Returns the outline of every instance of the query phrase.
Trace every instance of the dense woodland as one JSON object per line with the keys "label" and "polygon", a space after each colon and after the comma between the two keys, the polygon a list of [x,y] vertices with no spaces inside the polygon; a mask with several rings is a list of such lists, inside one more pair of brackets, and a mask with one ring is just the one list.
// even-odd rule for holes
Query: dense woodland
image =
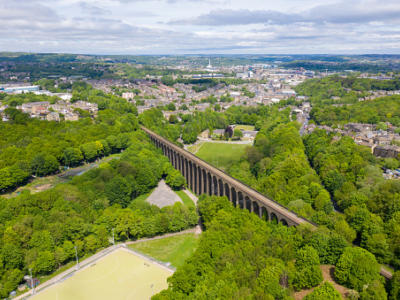
{"label": "dense woodland", "polygon": [[[312,230],[308,225],[288,228],[280,224],[265,222],[246,210],[233,207],[226,197],[204,196],[199,198],[198,209],[206,229],[202,235],[199,246],[194,254],[168,280],[169,288],[152,298],[157,300],[194,299],[291,299],[295,291],[316,286],[322,283],[323,279],[320,264],[336,264],[335,277],[338,282],[352,290],[352,294],[363,300],[372,299],[387,299],[383,278],[379,274],[380,267],[374,256],[364,249],[350,246],[343,237],[325,227]],[[330,283],[325,283],[304,298],[308,300],[316,299],[321,300],[325,299],[340,300],[341,296]],[[398,285],[394,284],[391,288],[395,293],[398,289]]]}
{"label": "dense woodland", "polygon": [[382,72],[386,73],[389,70],[399,69],[394,66],[380,64],[376,64],[370,63],[369,64],[363,63],[351,63],[343,61],[339,58],[335,57],[334,60],[336,62],[332,63],[327,61],[320,61],[302,60],[294,61],[282,64],[282,67],[289,68],[296,68],[294,69],[303,68],[309,70],[323,73],[327,70],[331,71],[344,72],[348,70],[363,72],[377,73]]}
{"label": "dense woodland", "polygon": [[[399,254],[397,243],[398,220],[396,199],[398,190],[396,181],[387,181],[382,178],[382,162],[377,160],[366,147],[356,145],[351,138],[345,138],[331,145],[331,137],[326,136],[325,132],[319,130],[302,140],[298,132],[301,124],[290,122],[290,109],[279,112],[276,107],[269,108],[260,106],[254,112],[258,119],[256,127],[260,129],[253,147],[248,147],[240,161],[229,166],[227,172],[231,175],[318,224],[324,233],[318,232],[314,239],[319,240],[311,243],[308,237],[303,245],[312,246],[319,254],[319,263],[338,265],[341,252],[333,258],[326,254],[335,242],[342,247],[360,246],[354,250],[348,250],[341,264],[343,268],[360,256],[373,261],[374,271],[379,270],[379,263],[386,263],[398,268],[399,264],[398,260]],[[361,283],[353,282],[346,274],[342,280],[338,271],[337,282],[356,290],[361,299],[386,299],[386,294],[382,279],[378,276],[372,276],[370,283],[374,288],[364,290]],[[220,114],[208,112],[190,116],[190,120],[201,117],[196,123],[199,129],[195,133],[213,126],[222,128],[227,124],[235,122],[232,112],[236,111],[239,118],[242,108],[237,107]],[[154,124],[154,129],[172,140],[179,135],[180,127],[164,122],[157,123],[156,113],[149,112],[140,117],[149,119],[147,124]],[[181,293],[180,288],[185,289],[189,283],[180,281],[170,280],[171,290],[162,297],[172,299]],[[194,299],[203,294],[191,294],[208,290],[202,285],[209,280],[202,276],[199,283],[193,283],[192,291],[183,293]],[[326,284],[315,291],[316,296],[310,296],[306,299],[326,299],[320,295],[331,294],[332,287]],[[237,288],[232,288],[233,292],[247,285],[241,281]],[[213,277],[209,286],[218,286],[214,280],[223,280]],[[212,262],[212,269],[215,273],[220,270]],[[384,163],[398,165],[398,161],[388,161]],[[366,272],[370,276],[372,271],[360,271],[359,276]],[[274,296],[270,299],[285,299],[280,296]],[[189,119],[183,131],[191,124]],[[366,263],[362,257],[357,263]],[[255,296],[255,292],[250,288],[249,293]],[[386,285],[386,291],[390,293],[390,287]],[[229,295],[234,299],[242,297]],[[196,262],[195,270],[199,270]],[[210,298],[217,297],[214,293]],[[335,237],[330,243],[330,237]],[[233,282],[223,277],[228,282]]]}
{"label": "dense woodland", "polygon": [[[253,146],[246,149],[240,161],[227,167],[228,173],[319,225],[313,229],[306,226],[287,228],[234,207],[224,198],[201,196],[198,207],[205,229],[196,253],[169,279],[170,288],[153,298],[159,299],[291,299],[294,291],[319,285],[323,281],[319,264],[336,265],[336,282],[353,290],[358,299],[397,299],[400,295],[400,276],[397,272],[389,285],[378,275],[381,262],[399,268],[400,189],[395,180],[382,180],[381,163],[364,146],[356,146],[352,139],[346,137],[332,144],[332,137],[319,130],[302,139],[299,134],[300,124],[291,121],[290,108],[279,111],[279,106],[232,107],[222,113],[209,109],[189,115],[181,115],[182,121],[164,119],[161,109],[154,108],[136,116],[135,106],[116,96],[105,95],[83,83],[73,85],[74,100],[88,100],[99,104],[99,116],[83,118],[76,122],[51,122],[28,119],[11,107],[7,112],[11,120],[0,125],[0,181],[5,192],[26,183],[32,174],[42,176],[58,172],[60,166],[72,167],[116,153],[121,159],[114,159],[47,191],[35,194],[24,191],[18,197],[0,200],[0,297],[4,297],[19,284],[30,267],[37,276],[50,273],[73,258],[73,247],[77,245],[80,257],[107,246],[113,227],[118,241],[185,229],[197,223],[197,212],[192,208],[179,204],[161,209],[148,204],[139,197],[151,191],[163,176],[174,189],[185,185],[185,179],[152,144],[139,125],[143,125],[177,144],[180,136],[185,143],[192,143],[203,130],[223,129],[234,123],[254,125],[259,132]],[[330,284],[325,283],[304,299],[341,299]],[[38,101],[38,97],[28,94],[6,97],[1,100],[13,107],[22,103]],[[384,116],[384,99],[372,101],[379,116]],[[386,99],[393,108],[397,101],[391,97]],[[39,101],[54,101],[43,96]]]}
{"label": "dense woodland", "polygon": [[[353,103],[357,102],[359,98],[363,97],[369,94],[369,91],[373,91],[380,90],[387,91],[400,90],[400,80],[398,76],[392,80],[382,80],[364,79],[353,77],[341,77],[337,75],[330,76],[320,79],[310,79],[295,87],[295,89],[298,94],[308,96],[313,106],[318,106],[322,104],[349,103]],[[341,97],[340,101],[330,99],[333,97]]]}
{"label": "dense woodland", "polygon": [[396,126],[400,126],[400,95],[394,95],[387,96],[381,95],[374,99],[366,99],[372,94],[371,91],[389,91],[400,90],[400,80],[397,76],[394,80],[384,80],[360,79],[349,77],[344,78],[337,76],[331,76],[321,79],[313,79],[305,82],[296,87],[296,90],[299,94],[308,96],[313,108],[310,113],[311,121],[319,125],[342,125],[351,122],[355,122],[367,124],[378,124],[381,122],[389,122]]}
{"label": "dense woodland", "polygon": [[311,110],[310,115],[311,119],[315,121],[316,124],[321,125],[326,125],[331,126],[335,124],[346,124],[350,122],[369,124],[378,124],[381,122],[389,122],[393,125],[400,126],[400,95],[392,95],[394,96],[381,97],[381,98],[365,100],[365,101],[358,102],[350,106],[334,107],[330,106],[316,107]]}
{"label": "dense woodland", "polygon": [[162,176],[167,177],[167,183],[176,188],[186,185],[184,177],[172,167],[168,160],[150,141],[146,134],[140,130],[131,129],[126,140],[126,148],[121,157],[102,164],[65,184],[60,184],[53,188],[44,192],[32,194],[27,189],[15,198],[1,198],[0,209],[0,297],[7,297],[10,291],[14,290],[30,267],[36,276],[48,274],[67,262],[75,258],[74,246],[77,246],[79,257],[96,252],[100,248],[110,245],[109,239],[113,227],[116,241],[121,241],[170,232],[181,231],[197,224],[197,214],[193,207],[185,206],[180,203],[160,209],[142,200],[136,200],[138,196],[145,194],[157,185]]}
{"label": "dense woodland", "polygon": [[[32,56],[32,61],[28,63],[24,61],[15,61],[7,64],[8,68],[7,73],[13,74],[14,73],[26,73],[29,80],[33,82],[42,78],[53,77],[59,78],[60,77],[68,77],[72,76],[87,77],[95,79],[108,78],[119,78],[114,75],[112,70],[107,65],[90,63],[85,64],[73,62],[61,61],[49,63],[44,63],[37,60]],[[0,58],[0,61],[8,61],[3,58]],[[3,80],[8,80],[7,78],[3,78]]]}
{"label": "dense woodland", "polygon": [[[345,234],[350,242],[354,242],[374,254],[379,262],[390,264],[400,269],[400,246],[398,237],[400,228],[400,182],[396,180],[385,180],[382,176],[382,171],[378,162],[367,147],[357,146],[351,138],[345,136],[339,141],[331,143],[333,135],[328,135],[322,130],[318,130],[304,138],[307,154],[312,165],[318,173],[326,188],[331,194],[338,207],[343,213],[342,218],[348,223],[350,227]],[[337,225],[330,217],[322,217],[314,218],[317,223],[332,228]]]}
{"label": "dense woodland", "polygon": [[25,124],[10,124],[0,123],[0,189],[6,190],[24,183],[31,175],[42,176],[57,173],[61,165],[70,167],[79,165],[83,162],[90,162],[110,154],[120,152],[128,147],[133,130],[137,129],[138,125],[136,117],[130,113],[117,118],[116,112],[111,110],[100,111],[95,123],[90,117],[74,122],[49,122],[29,119]]}

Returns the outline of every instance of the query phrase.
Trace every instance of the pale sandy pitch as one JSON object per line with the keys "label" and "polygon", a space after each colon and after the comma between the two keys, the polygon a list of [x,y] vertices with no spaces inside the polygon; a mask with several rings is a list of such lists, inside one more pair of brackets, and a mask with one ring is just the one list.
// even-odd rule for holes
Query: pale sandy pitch
{"label": "pale sandy pitch", "polygon": [[[120,249],[100,260],[93,266],[82,270],[78,272],[73,276],[60,283],[58,283],[29,299],[38,300],[110,300],[148,300],[152,295],[151,284],[153,288],[154,295],[167,287],[167,278],[171,276],[173,272],[152,263],[124,250]],[[149,265],[148,267],[144,263]]]}

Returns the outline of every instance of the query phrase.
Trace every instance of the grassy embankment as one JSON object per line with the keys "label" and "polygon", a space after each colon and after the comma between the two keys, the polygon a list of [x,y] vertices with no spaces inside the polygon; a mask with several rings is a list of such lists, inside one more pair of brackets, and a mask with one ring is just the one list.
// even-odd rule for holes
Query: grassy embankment
{"label": "grassy embankment", "polygon": [[149,255],[154,258],[164,262],[170,262],[174,267],[178,267],[183,265],[184,261],[192,255],[196,249],[198,245],[199,240],[193,232],[185,234],[174,236],[166,238],[138,243],[129,245],[129,247],[133,249]]}
{"label": "grassy embankment", "polygon": [[188,146],[188,151],[192,153],[195,153],[203,144],[204,143],[199,143],[195,145]]}
{"label": "grassy embankment", "polygon": [[240,131],[240,129],[247,130],[254,130],[255,127],[252,125],[235,125],[235,129],[239,129]]}

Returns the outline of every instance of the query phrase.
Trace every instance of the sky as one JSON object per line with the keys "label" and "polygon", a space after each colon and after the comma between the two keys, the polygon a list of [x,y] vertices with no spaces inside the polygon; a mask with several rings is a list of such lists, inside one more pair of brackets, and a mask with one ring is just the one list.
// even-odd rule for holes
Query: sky
{"label": "sky", "polygon": [[151,55],[178,54],[400,54],[400,0],[281,0],[277,1],[265,0],[71,0],[0,0],[0,51],[46,52],[86,54],[147,54]]}

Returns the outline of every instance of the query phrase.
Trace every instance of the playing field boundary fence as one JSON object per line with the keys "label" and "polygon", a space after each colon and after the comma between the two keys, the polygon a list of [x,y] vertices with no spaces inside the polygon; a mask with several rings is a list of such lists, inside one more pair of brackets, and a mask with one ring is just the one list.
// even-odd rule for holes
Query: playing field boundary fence
{"label": "playing field boundary fence", "polygon": [[[43,286],[41,289],[40,286],[35,290],[35,294],[30,294],[24,297],[20,298],[22,295],[18,296],[12,299],[21,300],[25,300],[30,298],[34,296],[38,293],[43,291],[47,289],[55,284],[60,283],[64,281],[70,277],[74,276],[76,272],[84,269],[101,259],[117,250],[122,246],[120,245],[116,246],[111,246],[99,252],[92,256],[96,256],[95,258],[91,259],[91,257],[87,258],[86,261],[83,261],[84,264],[80,264],[79,270],[78,271],[75,267],[71,267],[70,272],[64,275],[59,278],[56,277],[52,279],[50,279],[46,282],[46,286]],[[51,284],[47,282],[52,281]]]}
{"label": "playing field boundary fence", "polygon": [[124,247],[124,249],[138,256],[157,264],[170,270],[174,272],[176,271],[176,268],[170,264],[171,263],[161,261],[154,258],[153,257],[138,250],[134,250],[128,247]]}
{"label": "playing field boundary fence", "polygon": [[[114,252],[119,249],[123,249],[153,263],[157,264],[162,267],[166,268],[174,273],[177,269],[170,264],[171,263],[161,261],[154,258],[149,255],[142,252],[138,250],[134,250],[123,244],[120,244],[115,246],[111,246],[95,254],[93,259],[90,257],[83,261],[83,265],[81,263],[78,271],[75,267],[71,267],[70,272],[63,275],[59,278],[55,277],[53,279],[49,279],[46,283],[46,286],[40,287],[40,286],[36,289],[35,294],[30,294],[25,296],[21,295],[12,299],[19,300],[26,300],[47,289],[51,287],[56,284],[60,283],[64,281],[70,277],[74,276],[76,272],[87,268],[93,266],[97,261]],[[51,283],[48,282],[51,281]]]}

